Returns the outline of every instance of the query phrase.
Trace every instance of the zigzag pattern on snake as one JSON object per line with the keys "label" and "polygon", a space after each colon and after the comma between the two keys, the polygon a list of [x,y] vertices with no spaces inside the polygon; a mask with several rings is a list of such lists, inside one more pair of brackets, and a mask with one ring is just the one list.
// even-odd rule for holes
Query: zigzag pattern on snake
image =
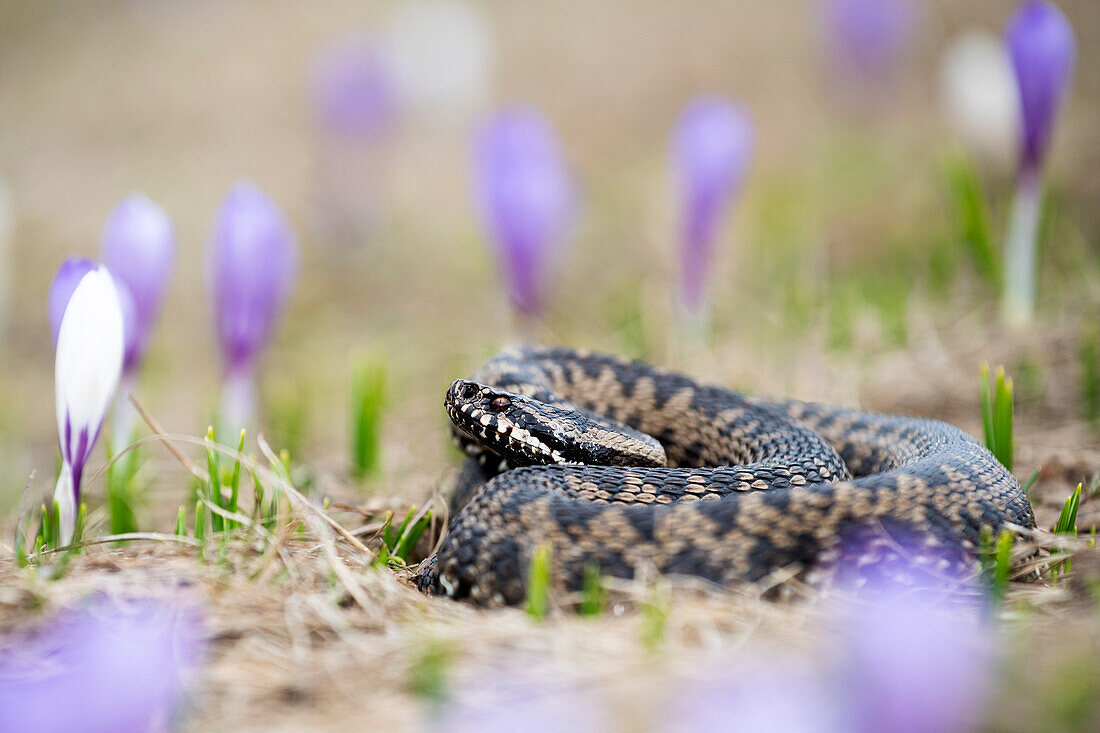
{"label": "zigzag pattern on snake", "polygon": [[983,526],[998,531],[1005,523],[1034,527],[1032,509],[1017,480],[978,441],[952,425],[934,420],[886,415],[826,405],[752,397],[645,364],[608,355],[563,348],[529,347],[498,354],[471,381],[457,380],[448,391],[446,405],[457,443],[473,458],[462,472],[453,501],[455,513],[442,547],[421,578],[422,587],[489,606],[522,602],[530,559],[539,546],[550,545],[555,585],[579,590],[586,568],[597,567],[602,574],[630,578],[642,567],[700,577],[725,586],[757,581],[782,568],[810,568],[866,528],[917,537],[924,544],[973,559]]}

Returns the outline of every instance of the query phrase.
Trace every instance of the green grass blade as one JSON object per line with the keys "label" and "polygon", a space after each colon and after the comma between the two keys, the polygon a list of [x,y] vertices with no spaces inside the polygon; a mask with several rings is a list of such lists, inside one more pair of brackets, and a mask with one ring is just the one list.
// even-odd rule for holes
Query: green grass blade
{"label": "green grass blade", "polygon": [[[238,455],[234,460],[234,465],[231,478],[230,488],[229,511],[237,514],[239,505],[239,489],[241,470],[241,466],[240,455],[243,455],[246,436],[246,431],[241,429],[237,450]],[[234,526],[237,522],[233,522]]]}
{"label": "green grass blade", "polygon": [[1087,421],[1095,424],[1100,422],[1100,338],[1097,333],[1095,325],[1083,328],[1079,349],[1080,391],[1083,417]]}
{"label": "green grass blade", "polygon": [[[16,567],[25,567],[29,564],[26,550],[26,537],[23,531],[22,522],[17,520],[13,545],[13,561]],[[21,521],[22,516],[18,517]]]}
{"label": "green grass blade", "polygon": [[187,536],[186,513],[184,506],[181,505],[178,510],[175,527],[175,534],[178,536]]}
{"label": "green grass blade", "polygon": [[384,546],[389,549],[395,546],[397,541],[398,537],[393,528],[393,511],[387,510],[381,531],[381,536]]}
{"label": "green grass blade", "polygon": [[990,372],[988,362],[982,362],[980,366],[980,392],[984,437],[986,446],[995,456],[997,451],[994,428],[993,411],[993,404],[990,387]]}
{"label": "green grass blade", "polygon": [[[108,464],[106,480],[107,504],[110,530],[113,535],[139,531],[134,504],[137,497],[133,484],[139,465],[136,448],[132,448],[117,459]],[[108,456],[113,454],[108,444]]]}
{"label": "green grass blade", "polygon": [[[214,428],[209,425],[206,438],[207,444],[206,451],[207,455],[209,480],[208,485],[208,499],[215,505],[219,507],[223,506],[221,487],[220,464],[219,455],[213,446],[216,442]],[[223,517],[212,512],[210,518],[212,531],[216,533],[224,529]]]}
{"label": "green grass blade", "polygon": [[652,652],[656,651],[663,641],[666,633],[669,603],[668,591],[662,586],[654,584],[641,607],[641,640],[646,649]]}
{"label": "green grass blade", "polygon": [[582,597],[579,614],[583,616],[599,616],[603,611],[606,601],[606,591],[603,585],[598,565],[591,563],[585,567],[582,585]]}
{"label": "green grass blade", "polygon": [[1035,471],[1023,486],[1022,490],[1025,495],[1029,492],[1036,482],[1039,475],[1042,469],[1040,468],[1035,470]]}
{"label": "green grass blade", "polygon": [[203,541],[206,535],[206,523],[205,518],[206,510],[205,505],[201,499],[196,502],[193,535],[196,540]]}
{"label": "green grass blade", "polygon": [[1002,530],[997,539],[994,549],[994,568],[991,592],[997,603],[1003,601],[1007,587],[1009,571],[1011,566],[1010,560],[1012,548],[1015,542],[1015,537],[1013,533],[1007,530]]}
{"label": "green grass blade", "polygon": [[947,161],[946,172],[955,209],[958,238],[966,244],[978,273],[993,290],[999,290],[1002,277],[1002,262],[992,235],[991,218],[983,195],[977,170],[965,155],[957,154]]}
{"label": "green grass blade", "polygon": [[55,498],[52,505],[52,512],[49,513],[49,525],[48,544],[52,549],[61,545],[60,511],[58,502]]}
{"label": "green grass blade", "polygon": [[1076,536],[1077,532],[1076,526],[1076,522],[1082,490],[1082,484],[1079,483],[1076,488],[1065,501],[1057,523],[1054,529],[1055,534],[1070,535]]}
{"label": "green grass blade", "polygon": [[416,547],[420,539],[429,525],[431,520],[431,512],[429,511],[422,517],[411,525],[402,535],[402,537],[393,555],[403,562],[407,562],[409,557]]}
{"label": "green grass blade", "polygon": [[350,439],[352,475],[358,479],[377,475],[381,467],[381,424],[384,411],[387,381],[385,364],[379,361],[363,361],[353,366],[351,406],[351,424]]}
{"label": "green grass blade", "polygon": [[536,619],[543,619],[547,616],[549,609],[549,592],[551,585],[552,561],[552,547],[548,544],[542,544],[536,549],[531,559],[528,573],[527,594],[525,607],[527,614]]}
{"label": "green grass blade", "polygon": [[994,408],[994,429],[998,451],[997,456],[999,461],[1011,472],[1014,461],[1013,417],[1013,379],[1006,378],[1003,368],[998,367],[996,377],[996,390]]}

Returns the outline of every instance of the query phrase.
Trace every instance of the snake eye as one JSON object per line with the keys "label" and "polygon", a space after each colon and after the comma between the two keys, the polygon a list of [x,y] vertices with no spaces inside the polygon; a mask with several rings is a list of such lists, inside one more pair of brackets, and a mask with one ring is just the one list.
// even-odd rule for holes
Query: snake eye
{"label": "snake eye", "polygon": [[509,398],[500,396],[493,399],[490,404],[490,409],[494,412],[501,412],[507,409],[511,404]]}

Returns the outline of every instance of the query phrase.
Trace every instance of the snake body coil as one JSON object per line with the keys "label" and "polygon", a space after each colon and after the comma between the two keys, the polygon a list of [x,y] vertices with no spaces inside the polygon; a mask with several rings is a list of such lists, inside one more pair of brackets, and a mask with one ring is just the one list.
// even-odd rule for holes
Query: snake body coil
{"label": "snake body coil", "polygon": [[939,421],[886,415],[809,403],[763,399],[712,386],[638,362],[590,352],[540,347],[508,351],[494,358],[471,381],[457,380],[448,392],[446,404],[458,443],[474,458],[464,470],[453,502],[456,514],[424,584],[450,596],[493,606],[523,601],[529,560],[539,546],[551,546],[554,583],[577,590],[589,566],[608,576],[632,577],[639,568],[698,576],[726,586],[759,580],[779,569],[812,567],[862,530],[919,537],[922,543],[974,557],[983,525],[997,531],[1006,523],[1034,527],[1032,510],[1017,481],[980,443],[959,429]]}

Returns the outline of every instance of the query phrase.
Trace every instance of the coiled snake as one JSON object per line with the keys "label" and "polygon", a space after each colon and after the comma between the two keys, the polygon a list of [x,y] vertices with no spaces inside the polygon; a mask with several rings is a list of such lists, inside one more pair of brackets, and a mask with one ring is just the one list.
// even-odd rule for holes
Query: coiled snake
{"label": "coiled snake", "polygon": [[797,401],[774,401],[698,383],[686,376],[613,356],[562,348],[529,347],[498,354],[471,380],[457,380],[444,399],[457,443],[473,458],[462,472],[453,500],[455,514],[441,549],[420,578],[421,587],[487,605],[518,603],[525,597],[525,579],[532,555],[542,544],[551,546],[553,582],[568,589],[579,589],[587,567],[596,567],[605,575],[631,577],[643,566],[662,572],[698,576],[726,586],[757,581],[782,568],[811,568],[861,532],[902,533],[972,560],[984,525],[997,532],[1005,523],[1034,527],[1032,509],[1018,482],[979,442],[954,426],[939,421],[887,415]]}

